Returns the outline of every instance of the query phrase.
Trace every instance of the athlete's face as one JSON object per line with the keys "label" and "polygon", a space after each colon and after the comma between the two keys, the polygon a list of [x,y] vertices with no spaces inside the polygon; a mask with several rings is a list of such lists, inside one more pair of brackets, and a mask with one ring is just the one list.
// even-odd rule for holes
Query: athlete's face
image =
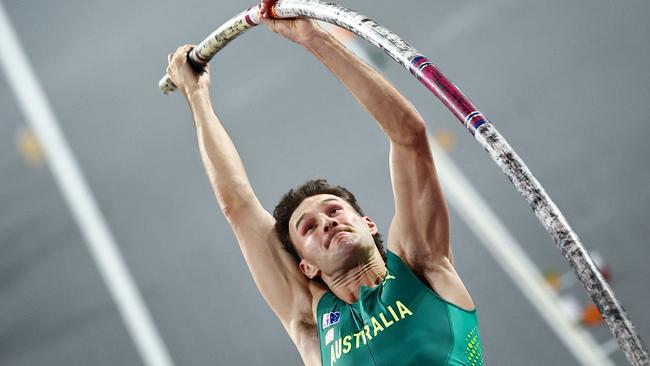
{"label": "athlete's face", "polygon": [[334,276],[339,273],[362,263],[369,258],[376,249],[373,237],[377,232],[376,224],[367,216],[360,216],[349,203],[337,196],[328,194],[321,194],[306,198],[293,213],[289,221],[289,235],[301,256],[300,268],[308,277],[313,278],[320,275]]}

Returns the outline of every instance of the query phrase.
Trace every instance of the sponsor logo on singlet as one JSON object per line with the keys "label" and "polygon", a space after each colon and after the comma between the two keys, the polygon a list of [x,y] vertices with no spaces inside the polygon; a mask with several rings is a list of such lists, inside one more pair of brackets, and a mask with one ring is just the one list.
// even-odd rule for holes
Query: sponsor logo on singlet
{"label": "sponsor logo on singlet", "polygon": [[386,276],[383,281],[383,283],[384,285],[387,281],[396,279],[396,277],[392,275],[388,272],[388,270],[387,269]]}

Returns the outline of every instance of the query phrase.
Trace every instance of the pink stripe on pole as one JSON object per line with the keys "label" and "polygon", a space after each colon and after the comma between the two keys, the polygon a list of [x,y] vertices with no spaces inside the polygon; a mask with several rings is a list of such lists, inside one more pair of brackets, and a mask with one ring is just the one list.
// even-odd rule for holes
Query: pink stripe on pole
{"label": "pink stripe on pole", "polygon": [[467,127],[473,135],[477,127],[488,122],[485,118],[461,91],[436,68],[426,57],[419,55],[414,58],[411,62],[410,69],[411,73],[435,95],[439,98],[465,127]]}

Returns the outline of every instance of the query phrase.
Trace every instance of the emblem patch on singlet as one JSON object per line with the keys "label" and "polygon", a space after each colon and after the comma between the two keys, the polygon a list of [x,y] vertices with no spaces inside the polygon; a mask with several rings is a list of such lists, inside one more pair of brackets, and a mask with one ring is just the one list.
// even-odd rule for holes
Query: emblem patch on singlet
{"label": "emblem patch on singlet", "polygon": [[322,321],[322,329],[325,329],[330,326],[338,323],[340,319],[340,312],[329,312],[331,313],[327,313],[323,314]]}
{"label": "emblem patch on singlet", "polygon": [[325,345],[329,345],[334,339],[334,328],[330,328],[328,332],[326,333],[325,340]]}

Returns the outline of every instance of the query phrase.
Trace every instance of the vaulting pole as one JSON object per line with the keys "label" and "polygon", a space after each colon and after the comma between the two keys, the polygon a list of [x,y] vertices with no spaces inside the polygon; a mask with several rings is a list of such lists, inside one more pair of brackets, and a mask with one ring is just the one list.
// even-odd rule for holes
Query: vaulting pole
{"label": "vaulting pole", "polygon": [[[279,0],[272,8],[273,15],[278,18],[309,17],[339,26],[355,33],[381,49],[408,70],[448,108],[488,153],[530,205],[533,211],[571,265],[596,305],[630,363],[635,366],[650,366],[650,360],[647,350],[622,306],[567,221],[525,164],[496,129],[459,89],[450,81],[424,56],[394,33],[365,16],[335,4],[314,0]],[[258,7],[254,6],[230,19],[211,34],[187,55],[194,69],[200,70],[221,49],[240,34],[259,23]],[[176,87],[166,74],[159,82],[160,89],[166,94],[173,92]]]}

